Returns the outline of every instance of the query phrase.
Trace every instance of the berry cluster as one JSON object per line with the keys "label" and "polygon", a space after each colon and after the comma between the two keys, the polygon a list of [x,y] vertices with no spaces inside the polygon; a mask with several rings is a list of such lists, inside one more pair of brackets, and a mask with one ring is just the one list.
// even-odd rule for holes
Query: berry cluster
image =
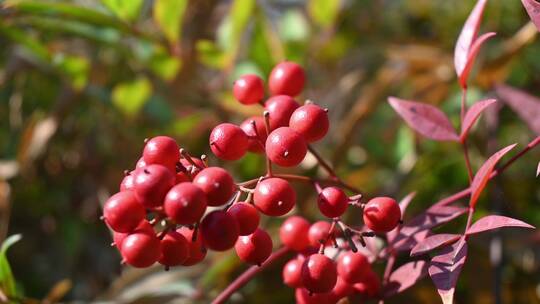
{"label": "berry cluster", "polygon": [[[285,284],[296,289],[297,303],[335,303],[342,298],[358,293],[368,297],[378,294],[379,281],[368,260],[357,248],[356,243],[366,245],[363,238],[394,230],[401,220],[401,211],[395,200],[385,197],[374,198],[363,204],[361,193],[337,177],[329,165],[316,153],[311,144],[323,138],[329,130],[328,110],[308,101],[302,106],[294,98],[303,90],[305,75],[302,67],[292,62],[282,62],[271,71],[268,85],[271,96],[265,101],[264,81],[256,75],[244,75],[234,83],[233,94],[239,102],[246,105],[260,104],[264,108],[263,115],[249,118],[239,125],[224,122],[213,129],[209,139],[210,148],[217,157],[224,160],[238,160],[248,152],[263,154],[267,161],[267,172],[258,178],[236,184],[230,173],[221,167],[208,167],[206,157],[196,158],[191,156],[170,137],[158,136],[146,141],[142,155],[133,171],[127,172],[120,186],[120,192],[112,196],[104,205],[103,218],[113,232],[114,242],[126,263],[135,267],[148,267],[158,262],[166,267],[195,265],[205,258],[207,250],[224,251],[234,247],[239,258],[247,263],[261,265],[272,253],[273,244],[271,236],[259,226],[261,214],[270,217],[285,216],[295,207],[297,195],[290,181],[306,181],[316,186],[318,210],[328,220],[311,223],[300,216],[291,216],[284,221],[279,234],[282,245],[299,254],[287,263],[282,271]],[[309,150],[331,177],[325,180],[296,175],[275,174],[271,166],[294,167],[301,163]],[[363,219],[367,228],[351,228],[339,219],[351,205],[363,208]],[[334,247],[334,254],[330,255],[326,249]]]}

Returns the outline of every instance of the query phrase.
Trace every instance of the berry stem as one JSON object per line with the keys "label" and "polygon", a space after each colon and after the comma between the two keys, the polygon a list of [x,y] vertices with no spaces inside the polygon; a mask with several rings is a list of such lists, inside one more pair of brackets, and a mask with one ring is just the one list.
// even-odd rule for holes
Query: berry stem
{"label": "berry stem", "polygon": [[203,168],[198,164],[194,161],[187,151],[183,148],[181,148],[180,151],[180,153],[184,159],[185,159],[193,166],[202,170]]}
{"label": "berry stem", "polygon": [[336,219],[335,218],[332,222],[332,223],[328,232],[328,234],[324,240],[320,240],[320,242],[321,244],[319,248],[319,252],[320,254],[324,254],[324,249],[329,241],[333,239],[335,240],[334,236],[334,232],[336,224],[339,221]]}

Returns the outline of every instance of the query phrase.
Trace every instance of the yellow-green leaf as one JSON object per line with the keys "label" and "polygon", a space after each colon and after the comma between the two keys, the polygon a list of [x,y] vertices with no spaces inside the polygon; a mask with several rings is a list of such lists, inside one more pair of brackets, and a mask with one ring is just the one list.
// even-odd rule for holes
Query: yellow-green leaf
{"label": "yellow-green leaf", "polygon": [[153,13],[154,19],[157,24],[169,42],[175,44],[180,40],[181,28],[183,17],[189,0],[156,0],[154,4]]}
{"label": "yellow-green leaf", "polygon": [[310,0],[308,4],[308,11],[313,21],[317,24],[323,27],[329,27],[333,25],[339,11],[340,5],[341,0],[330,0],[332,1],[324,0]]}
{"label": "yellow-green leaf", "polygon": [[138,17],[143,1],[141,0],[101,0],[102,3],[117,16],[121,19],[130,21],[135,19]]}
{"label": "yellow-green leaf", "polygon": [[17,291],[14,278],[12,273],[11,268],[6,255],[7,251],[13,244],[17,242],[21,239],[21,234],[9,236],[2,244],[0,250],[0,287],[4,293],[8,296],[15,297],[17,296]]}
{"label": "yellow-green leaf", "polygon": [[145,78],[139,78],[131,82],[121,83],[116,86],[113,90],[112,94],[112,98],[113,104],[119,108],[124,113],[129,116],[133,116],[137,114],[145,104],[150,96],[152,92],[152,88],[151,84],[149,80]]}

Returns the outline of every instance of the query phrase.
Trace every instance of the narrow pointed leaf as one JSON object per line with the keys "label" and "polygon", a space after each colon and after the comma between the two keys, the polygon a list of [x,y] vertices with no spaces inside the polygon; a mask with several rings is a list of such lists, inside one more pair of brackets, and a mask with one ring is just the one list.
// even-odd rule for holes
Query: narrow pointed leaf
{"label": "narrow pointed leaf", "polygon": [[531,95],[507,85],[503,84],[496,86],[496,92],[506,104],[508,104],[529,127],[534,132],[538,135],[540,135],[540,98]]}
{"label": "narrow pointed leaf", "polygon": [[181,31],[181,27],[185,11],[187,7],[188,1],[186,0],[156,0],[154,4],[153,11],[153,16],[155,21],[162,31],[167,39],[171,44],[176,44],[180,39]]}
{"label": "narrow pointed leaf", "polygon": [[130,21],[136,19],[139,14],[143,1],[141,0],[100,0],[104,5],[116,15],[123,20],[126,20]]}
{"label": "narrow pointed leaf", "polygon": [[3,243],[0,248],[0,288],[7,296],[16,297],[17,295],[17,291],[14,277],[9,263],[7,257],[7,251],[11,246],[17,242],[22,238],[20,234],[9,236]]}
{"label": "narrow pointed leaf", "polygon": [[477,202],[479,197],[486,185],[488,181],[490,176],[499,160],[509,151],[517,145],[513,144],[502,149],[497,152],[490,157],[482,166],[475,175],[471,184],[471,190],[470,207],[474,208]]}
{"label": "narrow pointed leaf", "polygon": [[496,32],[491,32],[484,34],[476,39],[470,49],[464,69],[459,77],[459,81],[462,87],[466,87],[469,74],[472,69],[473,65],[481,47],[488,39],[496,35]]}
{"label": "narrow pointed leaf", "polygon": [[421,242],[416,245],[411,251],[410,255],[413,256],[424,254],[430,251],[453,243],[459,239],[462,236],[458,234],[436,234],[428,237]]}
{"label": "narrow pointed leaf", "polygon": [[535,0],[521,0],[523,5],[525,8],[531,20],[535,25],[537,28],[539,32],[540,30],[540,2],[539,2]]}
{"label": "narrow pointed leaf", "polygon": [[394,271],[389,277],[388,282],[384,288],[383,296],[386,298],[401,292],[415,285],[419,281],[426,276],[427,276],[429,263],[426,261],[420,260],[406,263]]}
{"label": "narrow pointed leaf", "polygon": [[446,115],[440,110],[438,108],[431,105],[401,99],[393,97],[389,97],[389,103],[400,116],[405,120],[408,125],[419,133],[430,139],[441,141],[458,141],[459,138]]}
{"label": "narrow pointed leaf", "polygon": [[496,215],[490,215],[482,218],[477,221],[467,230],[467,234],[469,235],[488,231],[500,228],[507,227],[514,227],[529,228],[534,229],[535,227],[524,222],[520,220],[515,219],[508,217]]}
{"label": "narrow pointed leaf", "polygon": [[430,276],[432,279],[444,304],[451,304],[453,303],[455,288],[456,284],[467,257],[467,242],[459,242],[446,248],[441,254],[436,256],[431,260],[428,271]]}
{"label": "narrow pointed leaf", "polygon": [[410,193],[402,199],[399,203],[399,204],[401,211],[402,216],[404,215],[407,208],[410,203],[414,198],[416,195],[416,191]]}
{"label": "narrow pointed leaf", "polygon": [[497,101],[494,99],[489,99],[480,101],[472,105],[465,115],[462,125],[461,136],[460,134],[461,140],[466,139],[469,131],[472,127],[483,111],[488,107],[495,103]]}
{"label": "narrow pointed leaf", "polygon": [[537,168],[536,177],[540,176],[540,163],[539,161]]}
{"label": "narrow pointed leaf", "polygon": [[476,4],[465,23],[457,40],[454,52],[454,63],[456,72],[459,78],[461,76],[466,67],[472,45],[476,39],[479,27],[485,7],[487,0],[479,0]]}

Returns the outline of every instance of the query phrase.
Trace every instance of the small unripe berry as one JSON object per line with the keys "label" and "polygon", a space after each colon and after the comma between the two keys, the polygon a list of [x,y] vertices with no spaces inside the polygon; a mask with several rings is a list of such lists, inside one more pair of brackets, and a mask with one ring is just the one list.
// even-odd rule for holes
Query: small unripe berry
{"label": "small unripe berry", "polygon": [[275,95],[283,94],[291,96],[295,96],[301,93],[303,89],[305,81],[305,72],[301,66],[293,62],[285,61],[275,66],[271,72],[268,80],[269,84],[269,88],[272,94]]}
{"label": "small unripe berry", "polygon": [[234,82],[233,89],[233,94],[236,99],[241,103],[247,105],[255,104],[262,100],[264,96],[264,85],[263,81],[259,76],[252,74],[247,74],[242,76]]}
{"label": "small unripe berry", "polygon": [[292,288],[297,288],[302,287],[302,266],[305,258],[295,257],[297,258],[292,259],[286,263],[283,269],[282,274],[282,278],[284,283],[288,286]]}
{"label": "small unripe berry", "polygon": [[307,152],[307,145],[305,140],[299,133],[288,127],[280,127],[270,133],[266,141],[265,150],[268,158],[274,163],[280,166],[287,167],[292,167],[300,164],[303,160]]}
{"label": "small unripe berry", "polygon": [[121,250],[122,255],[127,264],[139,268],[149,267],[157,261],[160,256],[160,241],[154,234],[142,233],[135,233],[127,236],[122,243]]}
{"label": "small unripe berry", "polygon": [[186,225],[193,224],[199,221],[204,214],[207,206],[206,194],[198,187],[192,183],[188,182],[181,183],[173,187],[166,195],[164,203],[164,210],[168,217],[178,224]]}
{"label": "small unripe berry", "polygon": [[340,217],[346,210],[348,206],[349,199],[343,190],[337,187],[327,187],[322,190],[318,197],[318,207],[322,214],[330,218]]}
{"label": "small unripe berry", "polygon": [[203,242],[202,237],[199,230],[198,230],[195,240],[193,240],[193,235],[195,231],[190,229],[186,227],[182,227],[176,230],[179,233],[184,236],[188,243],[188,247],[189,253],[187,259],[180,264],[186,266],[191,266],[196,264],[200,262],[205,258],[207,251],[205,247],[203,246]]}
{"label": "small unripe berry", "polygon": [[304,287],[309,291],[315,293],[323,293],[330,292],[335,286],[337,279],[337,272],[335,263],[325,255],[317,253],[310,256],[305,260],[302,269],[302,282]]}
{"label": "small unripe berry", "polygon": [[219,167],[208,167],[199,172],[192,182],[206,194],[208,206],[220,206],[228,202],[234,192],[235,185],[232,176],[225,170]]}
{"label": "small unripe berry", "polygon": [[143,151],[143,158],[146,165],[157,164],[162,165],[168,168],[174,168],[176,163],[179,161],[180,155],[179,148],[176,142],[173,138],[166,136],[157,136],[147,141]]}
{"label": "small unripe berry", "polygon": [[376,232],[388,232],[394,229],[398,225],[401,218],[401,211],[399,205],[394,199],[387,197],[377,197],[370,200],[365,206],[363,216],[364,222],[368,228]]}
{"label": "small unripe berry", "polygon": [[353,285],[353,289],[354,288],[356,292],[361,294],[372,298],[379,294],[380,288],[380,283],[379,279],[376,274],[372,271],[368,271],[368,273],[363,277],[362,281]]}
{"label": "small unripe berry", "polygon": [[180,265],[188,258],[189,252],[189,246],[188,242],[183,235],[175,231],[168,231],[161,241],[161,254],[159,259],[159,263],[165,266],[175,266]]}
{"label": "small unripe berry", "polygon": [[255,206],[263,213],[270,216],[281,216],[286,214],[295,206],[296,198],[296,194],[294,190],[286,180],[279,178],[268,178],[258,183],[255,189],[253,198]]}
{"label": "small unripe berry", "polygon": [[234,217],[238,224],[239,230],[239,235],[244,236],[249,235],[255,232],[259,224],[260,216],[258,210],[251,204],[244,202],[239,202],[232,205],[227,211],[230,214]]}
{"label": "small unripe berry", "polygon": [[239,127],[245,132],[248,137],[249,144],[248,149],[250,152],[264,154],[264,146],[267,138],[267,134],[266,129],[264,118],[259,116],[254,116],[245,120]]}
{"label": "small unripe berry", "polygon": [[337,263],[337,270],[340,277],[350,284],[354,284],[360,282],[367,274],[371,269],[368,259],[361,253],[355,253],[351,251],[340,254]]}
{"label": "small unripe berry", "polygon": [[147,208],[154,208],[162,205],[164,197],[175,182],[175,176],[165,167],[161,165],[149,165],[137,171],[134,176],[134,186],[133,190],[138,201],[143,204]]}
{"label": "small unripe berry", "polygon": [[242,261],[253,264],[257,265],[261,265],[268,258],[272,252],[272,242],[271,238],[268,233],[264,230],[257,228],[254,233],[246,236],[240,236],[236,242],[235,246],[235,250],[238,256]]}
{"label": "small unripe berry", "polygon": [[209,141],[212,152],[218,157],[222,159],[232,161],[237,160],[244,156],[247,151],[249,143],[247,136],[241,128],[231,123],[222,123],[213,129],[210,135]]}
{"label": "small unripe berry", "polygon": [[109,198],[104,205],[103,214],[105,221],[111,229],[117,232],[125,233],[130,232],[135,229],[144,218],[145,218],[146,214],[145,208],[138,202],[132,191],[124,191],[116,194]]}
{"label": "small unripe berry", "polygon": [[318,293],[310,294],[310,293],[307,289],[303,288],[298,288],[295,290],[295,294],[296,304],[336,304],[336,302],[332,301],[330,293]]}
{"label": "small unripe berry", "polygon": [[122,244],[124,240],[129,234],[140,233],[145,233],[154,235],[155,233],[153,226],[146,220],[142,220],[139,224],[134,230],[129,233],[124,233],[114,232],[113,230],[113,241],[115,246],[120,250],[121,250]]}
{"label": "small unripe berry", "polygon": [[273,130],[282,127],[288,126],[292,113],[300,106],[292,97],[284,95],[280,95],[269,98],[265,103],[265,109],[269,115],[269,120],[270,130]]}
{"label": "small unripe berry", "polygon": [[205,245],[211,250],[220,251],[228,250],[234,246],[239,236],[239,230],[237,222],[231,215],[224,211],[220,210],[216,210],[206,215],[200,226],[200,230],[204,240]]}
{"label": "small unripe berry", "polygon": [[320,140],[327,134],[329,127],[329,121],[327,111],[314,104],[306,104],[295,110],[291,116],[289,123],[289,126],[303,136],[307,142],[314,142]]}
{"label": "small unripe berry", "polygon": [[[331,228],[331,224],[325,221],[318,221],[311,225],[308,232],[308,238],[311,245],[312,246],[317,247],[321,245],[321,242],[323,242],[328,239],[329,239],[329,233]],[[330,243],[330,239],[329,241],[324,245],[329,245]]]}
{"label": "small unripe berry", "polygon": [[310,223],[302,217],[298,216],[292,216],[285,220],[282,224],[279,231],[280,239],[283,245],[293,250],[298,251],[302,251],[306,249],[310,244],[308,237],[308,232],[310,227]]}

